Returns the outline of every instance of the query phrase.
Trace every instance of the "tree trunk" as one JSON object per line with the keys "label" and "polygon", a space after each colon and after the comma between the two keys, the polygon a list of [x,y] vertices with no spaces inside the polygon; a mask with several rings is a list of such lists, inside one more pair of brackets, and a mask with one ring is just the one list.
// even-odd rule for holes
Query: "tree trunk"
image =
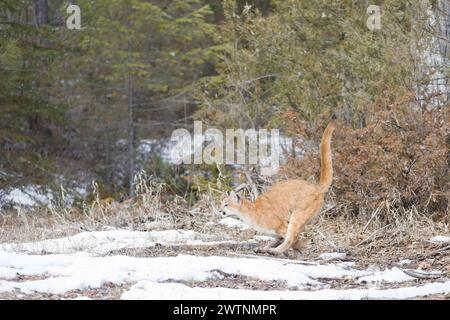
{"label": "tree trunk", "polygon": [[49,23],[49,8],[48,1],[46,0],[34,0],[35,16],[36,20],[36,24],[39,28],[40,27]]}
{"label": "tree trunk", "polygon": [[[450,57],[450,2],[443,0],[439,1],[439,7],[441,19],[439,40],[439,47],[441,56],[444,61],[443,65],[447,67],[450,63],[449,55]],[[449,77],[446,75],[443,85],[447,88],[446,93],[446,104],[450,103],[450,91],[448,90],[450,83]],[[444,71],[444,76],[449,71]]]}
{"label": "tree trunk", "polygon": [[128,71],[128,94],[127,92],[128,99],[128,120],[129,142],[129,196],[134,199],[135,193],[134,179],[135,169],[135,134],[134,119],[133,96],[133,92],[131,76],[130,71]]}
{"label": "tree trunk", "polygon": [[[49,6],[47,0],[34,0],[35,22],[38,28],[49,24]],[[43,94],[48,101],[49,98],[49,89],[50,85],[45,79],[44,73],[48,71],[48,62],[46,57],[42,57],[38,59],[38,63],[42,65],[39,66],[39,80],[37,86],[43,87]],[[36,133],[41,129],[48,130],[48,128],[43,128],[42,120],[39,115],[33,114],[28,119],[29,128],[31,132]],[[39,37],[39,44],[44,44],[47,39]]]}
{"label": "tree trunk", "polygon": [[[135,198],[135,187],[134,183],[135,167],[135,132],[134,119],[133,96],[132,75],[129,64],[131,63],[131,51],[132,47],[130,41],[128,41],[128,48],[127,84],[128,110],[128,116],[129,150],[129,194],[130,198]],[[128,20],[128,25],[131,29],[131,21]]]}

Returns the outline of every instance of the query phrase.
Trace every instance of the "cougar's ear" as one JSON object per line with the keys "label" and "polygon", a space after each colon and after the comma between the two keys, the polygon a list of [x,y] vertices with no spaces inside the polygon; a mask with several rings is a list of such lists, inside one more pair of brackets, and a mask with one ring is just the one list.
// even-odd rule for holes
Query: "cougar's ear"
{"label": "cougar's ear", "polygon": [[233,201],[239,204],[240,204],[241,200],[241,198],[236,192],[232,191],[230,193],[230,197],[231,197]]}
{"label": "cougar's ear", "polygon": [[229,191],[225,191],[226,196],[230,196],[230,192]]}

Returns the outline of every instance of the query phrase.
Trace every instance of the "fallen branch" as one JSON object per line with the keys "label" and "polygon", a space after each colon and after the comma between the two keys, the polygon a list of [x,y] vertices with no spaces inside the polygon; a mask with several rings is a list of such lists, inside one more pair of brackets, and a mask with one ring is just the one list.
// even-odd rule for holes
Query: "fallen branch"
{"label": "fallen branch", "polygon": [[401,269],[403,272],[409,276],[419,279],[437,279],[443,276],[441,275],[443,274],[421,272],[416,270]]}
{"label": "fallen branch", "polygon": [[438,255],[446,251],[449,251],[450,249],[450,245],[447,245],[447,246],[437,249],[429,253],[419,255],[412,259],[410,260],[416,260],[420,261],[425,259],[431,257]]}
{"label": "fallen branch", "polygon": [[227,254],[240,257],[258,259],[264,259],[276,261],[285,263],[286,264],[291,264],[310,265],[318,265],[318,264],[313,262],[303,261],[294,260],[277,258],[260,255],[243,254],[232,252],[227,252]]}

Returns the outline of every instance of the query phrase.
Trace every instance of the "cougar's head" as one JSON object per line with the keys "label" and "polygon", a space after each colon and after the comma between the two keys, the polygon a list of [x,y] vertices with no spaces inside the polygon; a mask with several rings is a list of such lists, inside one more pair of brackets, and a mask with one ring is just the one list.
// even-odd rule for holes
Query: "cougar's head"
{"label": "cougar's head", "polygon": [[239,216],[242,203],[242,200],[240,196],[233,191],[231,191],[231,192],[227,194],[223,200],[222,199],[221,206],[219,212],[220,215],[224,217],[231,216]]}

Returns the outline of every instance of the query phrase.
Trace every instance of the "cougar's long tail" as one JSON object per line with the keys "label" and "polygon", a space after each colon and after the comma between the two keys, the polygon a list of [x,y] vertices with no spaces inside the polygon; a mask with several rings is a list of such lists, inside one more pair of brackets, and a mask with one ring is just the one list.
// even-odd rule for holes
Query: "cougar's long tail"
{"label": "cougar's long tail", "polygon": [[336,123],[333,119],[328,125],[325,130],[322,137],[320,146],[321,164],[321,169],[319,186],[321,187],[324,193],[327,192],[332,182],[333,170],[332,164],[331,147],[331,138],[334,131],[336,127]]}

